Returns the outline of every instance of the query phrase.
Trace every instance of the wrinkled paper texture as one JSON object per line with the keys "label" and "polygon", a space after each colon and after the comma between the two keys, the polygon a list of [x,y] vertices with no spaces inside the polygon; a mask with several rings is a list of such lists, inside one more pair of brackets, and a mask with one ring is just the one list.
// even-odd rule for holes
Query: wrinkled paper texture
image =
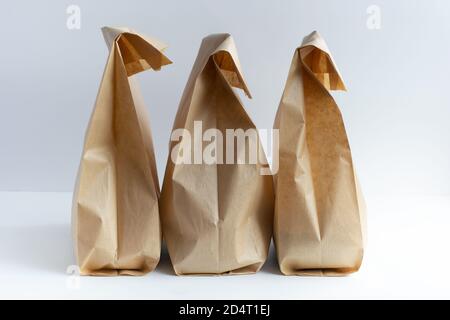
{"label": "wrinkled paper texture", "polygon": [[[170,156],[175,143],[171,142],[160,202],[164,236],[172,263],[176,274],[242,274],[257,272],[266,260],[272,232],[274,197],[272,175],[260,175],[262,163],[252,164],[174,164]],[[251,97],[243,78],[233,39],[229,34],[216,34],[204,38],[181,100],[174,124],[173,129],[184,128],[190,132],[194,132],[194,121],[202,121],[203,129],[215,128],[223,132],[227,129],[241,129],[246,130],[255,126],[244,109],[241,101],[231,87],[240,88]],[[258,140],[260,155],[265,159],[259,138]]]}
{"label": "wrinkled paper texture", "polygon": [[275,121],[274,128],[279,129],[279,169],[276,179],[276,197],[274,227],[274,237],[280,269],[285,275],[342,275],[357,271],[361,264],[363,256],[365,229],[365,207],[355,174],[348,140],[340,110],[330,94],[329,90],[346,90],[340,75],[326,44],[316,31],[305,38],[301,46],[295,50],[288,76]]}
{"label": "wrinkled paper texture", "polygon": [[153,147],[147,112],[136,81],[132,75],[148,69],[158,70],[164,65],[171,63],[162,52],[165,46],[156,40],[144,37],[126,28],[102,28],[110,52],[87,132],[73,200],[73,232],[76,258],[82,274],[89,275],[141,275],[153,270],[159,261],[161,246],[161,233],[158,202],[159,188]]}

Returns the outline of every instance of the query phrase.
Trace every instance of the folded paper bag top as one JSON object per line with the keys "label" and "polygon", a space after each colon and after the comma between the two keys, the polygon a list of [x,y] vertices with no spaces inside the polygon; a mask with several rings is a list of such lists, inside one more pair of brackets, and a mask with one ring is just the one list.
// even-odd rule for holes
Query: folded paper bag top
{"label": "folded paper bag top", "polygon": [[[272,232],[274,197],[272,176],[260,174],[266,167],[265,156],[254,125],[232,87],[239,88],[251,97],[243,78],[233,39],[229,34],[216,34],[204,38],[182,97],[173,128],[174,132],[182,130],[182,140],[171,140],[169,154],[160,202],[163,231],[172,263],[176,274],[237,274],[252,273],[258,271],[266,259]],[[258,154],[263,161],[254,163],[246,162],[240,164],[225,162],[226,154],[225,141],[221,147],[217,142],[220,136],[225,137],[227,129],[255,130],[254,140]],[[193,147],[197,138],[195,131],[200,124],[205,134],[210,129],[219,132],[215,137],[216,155],[222,154],[222,161],[218,155],[212,163],[205,160],[195,162],[195,151],[186,147],[191,145],[191,136],[193,132]],[[249,137],[237,152],[249,153]],[[211,145],[211,140],[200,142],[200,146]]]}
{"label": "folded paper bag top", "polygon": [[296,49],[294,55],[275,121],[274,127],[279,130],[279,154],[278,173],[276,177],[276,197],[274,227],[274,237],[280,269],[285,275],[344,275],[358,270],[362,262],[365,237],[365,207],[353,167],[350,149],[341,113],[328,90],[347,90],[325,42],[316,31],[305,38],[302,45]]}
{"label": "folded paper bag top", "polygon": [[94,108],[87,131],[73,199],[72,223],[76,258],[82,274],[91,275],[140,275],[153,270],[159,261],[161,246],[161,233],[158,202],[159,190],[155,159],[147,112],[136,81],[132,75],[150,68],[156,70],[171,62],[162,52],[164,45],[154,39],[146,38],[126,28],[102,28],[103,33],[110,51]]}

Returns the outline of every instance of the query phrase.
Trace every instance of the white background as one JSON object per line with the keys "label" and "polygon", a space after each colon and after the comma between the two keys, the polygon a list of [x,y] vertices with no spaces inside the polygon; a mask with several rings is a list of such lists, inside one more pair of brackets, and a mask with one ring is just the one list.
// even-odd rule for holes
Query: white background
{"label": "white background", "polygon": [[[358,1],[354,0],[331,1],[260,1],[209,1],[148,1],[62,0],[24,1],[2,2],[0,13],[1,28],[0,73],[0,190],[17,191],[72,191],[87,123],[94,103],[107,56],[107,49],[100,30],[103,25],[128,26],[138,31],[158,38],[169,45],[167,53],[174,63],[158,72],[151,71],[138,74],[150,113],[160,177],[164,172],[170,132],[177,107],[202,38],[210,33],[229,32],[234,36],[245,77],[254,100],[243,99],[246,107],[258,128],[271,129],[294,50],[311,31],[318,30],[327,42],[348,88],[348,92],[335,94],[344,116],[356,166],[364,191],[368,193],[450,194],[450,96],[448,87],[450,70],[450,2],[431,0]],[[66,29],[66,7],[74,3],[81,8],[81,30]],[[367,7],[377,4],[381,10],[381,30],[367,29]]]}
{"label": "white background", "polygon": [[[449,92],[450,58],[450,1],[365,0],[321,1],[206,1],[113,1],[61,0],[25,1],[2,2],[0,13],[0,191],[52,192],[48,193],[0,193],[0,297],[102,297],[247,297],[286,297],[297,298],[320,297],[448,297],[449,280],[444,271],[450,260],[447,253],[450,203],[450,96]],[[247,109],[258,128],[271,129],[294,50],[311,31],[318,30],[327,42],[349,91],[334,94],[343,113],[357,171],[368,203],[369,215],[369,245],[362,271],[344,279],[297,278],[276,276],[277,268],[273,255],[261,274],[248,277],[206,278],[179,278],[170,276],[170,264],[165,254],[161,268],[147,278],[127,278],[103,280],[83,277],[81,290],[66,290],[66,266],[73,263],[70,239],[70,193],[73,187],[86,127],[95,99],[107,56],[107,49],[100,31],[103,25],[130,27],[168,43],[167,55],[174,63],[157,72],[150,71],[138,75],[150,113],[160,179],[164,173],[170,129],[182,92],[202,38],[210,33],[229,32],[234,37],[245,77],[254,100],[243,99]],[[81,8],[81,30],[68,30],[66,9],[72,3]],[[381,9],[381,30],[370,30],[366,24],[369,17],[366,11],[371,4]],[[137,290],[120,290],[124,282]],[[228,289],[218,292],[217,283]],[[192,286],[201,290],[190,292]]]}

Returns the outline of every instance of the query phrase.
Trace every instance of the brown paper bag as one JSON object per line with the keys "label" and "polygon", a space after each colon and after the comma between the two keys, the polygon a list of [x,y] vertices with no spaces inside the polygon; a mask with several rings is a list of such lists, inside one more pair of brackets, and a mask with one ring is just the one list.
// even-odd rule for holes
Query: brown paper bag
{"label": "brown paper bag", "polygon": [[[211,142],[206,142],[195,133],[196,125],[202,124],[201,133],[216,129],[225,136],[226,129],[250,129],[255,130],[255,126],[245,111],[242,103],[231,87],[243,89],[248,97],[251,97],[242,75],[233,38],[227,34],[215,34],[203,39],[199,53],[182,97],[173,128],[173,133],[181,130],[179,142],[171,140],[169,154],[160,202],[164,236],[176,274],[237,274],[252,273],[258,271],[266,259],[272,233],[273,213],[273,176],[260,174],[267,168],[264,152],[257,135],[245,140],[245,145],[236,144],[233,148],[234,152],[227,152],[225,144],[217,144],[216,153],[231,161],[219,161],[221,157],[217,156],[215,163],[196,158],[194,144],[201,140],[199,145],[206,151]],[[254,163],[247,161],[243,164],[236,159],[239,156],[249,158],[250,140],[255,140],[260,161]]]}
{"label": "brown paper bag", "polygon": [[354,171],[350,149],[340,110],[328,90],[346,90],[338,70],[324,41],[316,31],[303,39],[302,45],[295,52],[277,114],[274,127],[279,130],[279,169],[276,178],[276,196],[274,230],[274,236],[280,268],[285,275],[341,275],[357,271],[362,263],[364,243],[364,205]]}
{"label": "brown paper bag", "polygon": [[153,39],[146,38],[127,29],[102,28],[110,52],[94,108],[87,131],[73,202],[73,230],[76,258],[82,274],[91,275],[140,275],[151,271],[156,267],[160,256],[161,236],[158,203],[159,187],[151,135],[145,107],[133,75],[148,69],[160,70],[161,66],[171,63],[162,52],[164,45]]}

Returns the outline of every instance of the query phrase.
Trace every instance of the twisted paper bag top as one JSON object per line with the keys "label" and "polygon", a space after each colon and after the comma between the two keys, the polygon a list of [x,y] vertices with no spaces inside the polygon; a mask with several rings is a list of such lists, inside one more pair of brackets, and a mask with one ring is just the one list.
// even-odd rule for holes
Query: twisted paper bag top
{"label": "twisted paper bag top", "polygon": [[158,40],[145,36],[139,34],[128,28],[123,28],[103,27],[102,32],[107,45],[110,50],[114,48],[118,49],[123,60],[128,76],[150,69],[156,70],[160,70],[162,66],[173,63],[162,53],[167,46]]}

